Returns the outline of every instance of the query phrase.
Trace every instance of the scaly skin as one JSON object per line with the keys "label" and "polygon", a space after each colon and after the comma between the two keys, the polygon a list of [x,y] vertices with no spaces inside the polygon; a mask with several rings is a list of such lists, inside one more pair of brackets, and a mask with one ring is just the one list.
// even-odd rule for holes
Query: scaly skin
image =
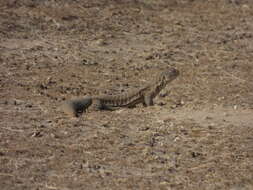
{"label": "scaly skin", "polygon": [[114,110],[115,107],[133,107],[141,102],[145,106],[153,106],[153,100],[159,93],[168,83],[172,81],[179,75],[179,71],[173,68],[171,68],[159,74],[153,82],[149,84],[144,87],[137,90],[132,90],[126,93],[121,94],[117,95],[108,95],[88,96],[72,100],[66,101],[61,107],[63,111],[71,116],[75,116],[77,117],[80,113],[84,112],[87,108],[95,110],[107,109],[108,110]]}

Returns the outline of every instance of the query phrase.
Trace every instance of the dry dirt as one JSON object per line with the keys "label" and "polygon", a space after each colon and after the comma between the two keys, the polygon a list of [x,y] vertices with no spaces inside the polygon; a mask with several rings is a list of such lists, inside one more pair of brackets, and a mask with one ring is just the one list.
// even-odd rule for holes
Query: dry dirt
{"label": "dry dirt", "polygon": [[[0,190],[13,190],[32,189],[37,190],[136,189],[193,190],[197,189],[217,190],[221,189],[242,190],[253,190],[253,184],[253,1],[248,0],[89,0],[0,0]],[[70,118],[57,109],[63,100],[81,96],[101,93],[116,94],[144,85],[167,66],[177,67],[180,71],[180,76],[168,86],[156,100],[156,106],[144,108],[140,106],[132,109],[121,109],[117,111],[104,111],[87,113],[76,119]]]}

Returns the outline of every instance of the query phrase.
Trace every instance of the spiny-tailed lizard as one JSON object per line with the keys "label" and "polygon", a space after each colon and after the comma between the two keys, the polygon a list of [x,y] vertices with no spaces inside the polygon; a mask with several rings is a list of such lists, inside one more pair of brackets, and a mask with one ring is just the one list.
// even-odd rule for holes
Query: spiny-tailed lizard
{"label": "spiny-tailed lizard", "polygon": [[149,84],[144,87],[121,94],[117,95],[106,95],[88,96],[71,100],[65,101],[61,107],[61,110],[68,114],[68,115],[77,117],[80,114],[84,112],[87,108],[95,110],[99,110],[103,109],[112,110],[116,107],[133,107],[137,104],[141,103],[145,106],[153,106],[153,100],[166,85],[172,81],[179,75],[179,71],[174,68],[170,68],[162,72]]}

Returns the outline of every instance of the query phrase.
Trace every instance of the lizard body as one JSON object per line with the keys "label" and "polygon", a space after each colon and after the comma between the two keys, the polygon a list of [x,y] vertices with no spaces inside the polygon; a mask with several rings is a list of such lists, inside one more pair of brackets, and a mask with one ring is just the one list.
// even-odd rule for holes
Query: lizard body
{"label": "lizard body", "polygon": [[72,116],[77,116],[88,108],[95,110],[99,110],[104,109],[112,110],[116,107],[133,107],[141,102],[145,106],[153,106],[153,100],[166,85],[173,80],[179,75],[179,71],[174,68],[170,68],[163,72],[158,75],[154,81],[147,85],[141,88],[117,95],[106,95],[88,96],[71,100],[65,101],[61,108],[64,112]]}

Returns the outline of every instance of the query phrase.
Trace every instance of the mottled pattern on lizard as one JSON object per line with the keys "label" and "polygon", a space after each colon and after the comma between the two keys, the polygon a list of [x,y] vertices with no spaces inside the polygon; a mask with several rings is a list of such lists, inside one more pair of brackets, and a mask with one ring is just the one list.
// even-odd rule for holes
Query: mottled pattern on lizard
{"label": "mottled pattern on lizard", "polygon": [[179,75],[179,71],[174,68],[170,68],[165,71],[159,74],[154,80],[154,81],[142,88],[130,91],[122,94],[116,95],[104,95],[90,96],[86,96],[82,98],[75,99],[64,102],[61,108],[64,112],[72,116],[77,116],[88,108],[94,110],[99,110],[103,109],[114,110],[115,107],[133,107],[141,102],[145,106],[153,106],[153,100],[166,85],[173,80]]}

